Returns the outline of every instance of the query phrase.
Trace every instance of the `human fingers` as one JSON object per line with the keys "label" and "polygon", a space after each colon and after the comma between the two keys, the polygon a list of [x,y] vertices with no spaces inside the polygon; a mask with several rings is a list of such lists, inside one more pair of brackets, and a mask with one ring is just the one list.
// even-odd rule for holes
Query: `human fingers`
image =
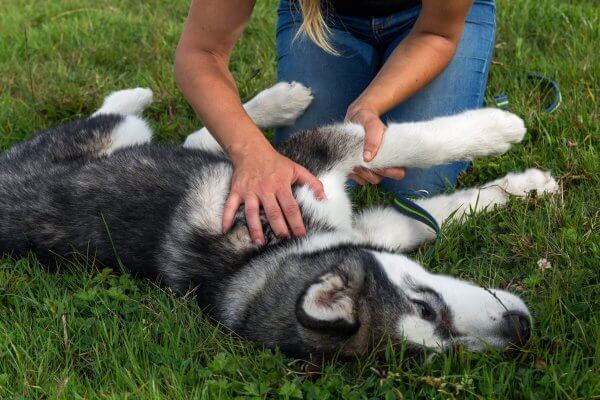
{"label": "human fingers", "polygon": [[277,193],[277,199],[285,216],[287,223],[291,229],[294,236],[302,236],[306,235],[306,230],[298,204],[293,195],[291,188],[288,188],[281,190]]}
{"label": "human fingers", "polygon": [[365,130],[365,134],[363,154],[363,158],[365,162],[369,162],[373,160],[380,148],[385,130],[385,126],[381,120],[377,116],[372,116],[362,121],[362,124]]}
{"label": "human fingers", "polygon": [[228,198],[225,203],[223,211],[222,220],[222,231],[224,234],[228,232],[232,225],[236,213],[239,207],[243,201],[236,191],[231,191]]}
{"label": "human fingers", "polygon": [[269,193],[260,197],[265,214],[268,221],[276,236],[282,238],[289,238],[290,236],[288,228],[281,209],[276,197],[274,193]]}
{"label": "human fingers", "polygon": [[405,168],[397,167],[389,167],[391,168],[386,168],[378,170],[372,171],[376,174],[380,176],[397,180],[403,179],[405,176],[405,172],[406,174]]}
{"label": "human fingers", "polygon": [[354,181],[360,185],[363,186],[369,183],[357,174],[353,173],[349,175],[348,174],[348,178]]}
{"label": "human fingers", "polygon": [[254,194],[248,194],[244,200],[245,213],[246,217],[246,221],[251,238],[254,244],[258,246],[263,246],[266,242],[264,236],[260,219],[260,203],[258,197]]}
{"label": "human fingers", "polygon": [[377,171],[373,171],[365,168],[359,167],[360,168],[355,168],[354,173],[358,175],[364,180],[374,185],[376,185],[380,183],[382,179],[384,178],[375,172]]}
{"label": "human fingers", "polygon": [[302,185],[308,185],[311,189],[315,197],[320,200],[326,200],[327,198],[322,182],[318,179],[311,173],[305,168],[297,164],[296,163],[295,177],[295,181],[293,182]]}

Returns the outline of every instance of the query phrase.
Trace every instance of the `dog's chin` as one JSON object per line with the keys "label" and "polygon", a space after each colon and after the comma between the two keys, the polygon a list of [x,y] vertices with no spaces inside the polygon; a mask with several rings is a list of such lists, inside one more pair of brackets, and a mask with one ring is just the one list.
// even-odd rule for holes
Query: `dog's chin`
{"label": "dog's chin", "polygon": [[414,342],[405,341],[403,345],[405,350],[404,355],[411,358],[416,357],[423,357],[428,358],[429,355],[444,353],[458,353],[465,351],[477,353],[494,352],[511,352],[518,348],[506,340],[501,338],[491,337],[486,339],[471,337],[461,337],[445,341],[438,346],[434,347],[429,347],[418,344]]}
{"label": "dog's chin", "polygon": [[455,352],[459,352],[463,350],[480,353],[489,352],[503,352],[513,350],[515,347],[510,342],[505,339],[497,337],[482,338],[470,337],[460,337],[446,342],[443,347],[444,350],[449,350]]}

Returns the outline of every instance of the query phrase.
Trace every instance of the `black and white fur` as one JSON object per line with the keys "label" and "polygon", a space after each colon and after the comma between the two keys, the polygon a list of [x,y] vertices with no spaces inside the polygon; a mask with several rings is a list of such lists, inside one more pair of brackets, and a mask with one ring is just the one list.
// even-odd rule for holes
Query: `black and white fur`
{"label": "black and white fur", "polygon": [[[183,146],[150,142],[152,132],[140,115],[152,100],[152,91],[138,88],[112,93],[91,117],[47,130],[12,148],[0,158],[0,253],[18,255],[33,251],[45,262],[82,252],[107,265],[119,265],[138,275],[157,278],[180,294],[193,289],[204,311],[243,337],[297,356],[337,353],[347,357],[367,352],[374,339],[385,338],[442,350],[460,344],[477,351],[527,341],[532,317],[520,298],[501,290],[483,288],[455,278],[432,274],[401,253],[435,238],[433,232],[421,224],[388,208],[371,208],[355,215],[344,186],[348,175],[357,165],[373,169],[397,166],[424,167],[502,153],[521,140],[525,132],[523,121],[513,114],[495,109],[482,109],[424,122],[389,124],[380,152],[370,164],[362,161],[363,128],[355,124],[338,124],[300,133],[279,147],[280,152],[306,167],[322,181],[328,199],[317,201],[308,187],[294,187],[309,232],[305,238],[279,241],[263,223],[270,242],[260,249],[251,242],[241,210],[230,233],[222,234],[220,226],[223,205],[229,191],[232,164],[206,129],[190,135]],[[505,204],[510,195],[525,196],[528,192],[555,193],[559,187],[549,173],[531,169],[522,173],[510,174],[486,185],[418,201],[441,224],[450,218],[460,221],[466,214]],[[311,102],[310,91],[298,84],[279,83],[245,104],[247,112],[262,128],[292,123]]]}

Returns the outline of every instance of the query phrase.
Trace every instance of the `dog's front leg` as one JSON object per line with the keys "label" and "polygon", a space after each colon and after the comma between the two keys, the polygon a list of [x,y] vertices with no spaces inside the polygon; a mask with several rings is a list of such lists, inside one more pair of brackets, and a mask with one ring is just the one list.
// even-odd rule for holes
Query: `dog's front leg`
{"label": "dog's front leg", "polygon": [[282,153],[317,174],[334,172],[346,176],[352,172],[355,167],[362,166],[371,169],[379,169],[391,167],[413,167],[424,168],[460,160],[471,160],[477,157],[502,153],[508,150],[512,144],[521,141],[526,131],[522,120],[516,115],[497,109],[481,109],[466,112],[452,116],[435,118],[429,121],[406,123],[390,123],[385,133],[381,146],[375,158],[369,162],[363,161],[363,153],[365,132],[363,127],[354,123],[337,124],[299,133],[291,138],[280,147]]}
{"label": "dog's front leg", "polygon": [[436,118],[429,121],[406,123],[390,123],[386,131],[380,150],[374,160],[368,163],[362,163],[366,167],[374,169],[397,166],[425,168],[461,160],[471,160],[477,157],[500,154],[508,150],[512,144],[520,142],[526,131],[523,121],[518,116],[502,110],[490,108],[467,111],[456,115]]}

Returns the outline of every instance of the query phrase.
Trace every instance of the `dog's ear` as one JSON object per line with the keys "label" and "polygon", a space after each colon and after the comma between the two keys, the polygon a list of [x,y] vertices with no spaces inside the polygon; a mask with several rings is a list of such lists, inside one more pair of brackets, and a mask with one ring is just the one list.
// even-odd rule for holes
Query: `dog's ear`
{"label": "dog's ear", "polygon": [[355,334],[361,326],[358,316],[358,302],[364,279],[364,271],[352,271],[334,270],[323,275],[309,285],[299,297],[296,306],[296,315],[298,320],[304,327],[329,334],[345,336]]}

